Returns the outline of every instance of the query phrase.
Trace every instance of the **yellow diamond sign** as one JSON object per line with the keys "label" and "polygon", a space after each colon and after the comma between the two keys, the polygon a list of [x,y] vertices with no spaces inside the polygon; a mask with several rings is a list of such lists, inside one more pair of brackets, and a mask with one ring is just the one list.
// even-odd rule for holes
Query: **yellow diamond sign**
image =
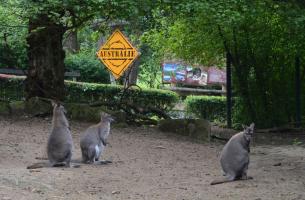
{"label": "yellow diamond sign", "polygon": [[117,29],[108,39],[107,42],[103,45],[101,47],[97,53],[97,55],[108,69],[111,71],[116,79],[120,77],[123,73],[132,63],[138,56],[139,54],[137,51],[131,44],[121,31]]}

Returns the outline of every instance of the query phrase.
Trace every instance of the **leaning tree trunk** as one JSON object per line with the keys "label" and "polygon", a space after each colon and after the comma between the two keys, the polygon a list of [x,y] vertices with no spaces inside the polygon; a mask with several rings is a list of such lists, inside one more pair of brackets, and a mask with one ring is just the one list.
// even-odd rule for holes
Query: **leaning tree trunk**
{"label": "leaning tree trunk", "polygon": [[65,29],[62,25],[57,24],[51,19],[46,15],[42,14],[36,18],[29,19],[29,33],[27,38],[28,48],[28,52],[29,66],[28,73],[26,81],[26,87],[27,99],[36,96],[50,98],[59,100],[63,100],[65,95],[64,80],[64,59],[65,55],[62,44],[63,36]]}
{"label": "leaning tree trunk", "polygon": [[64,42],[65,47],[68,51],[72,53],[76,53],[79,52],[80,48],[80,46],[78,41],[78,37],[77,33],[78,34],[77,30],[71,30],[71,31],[68,35]]}
{"label": "leaning tree trunk", "polygon": [[124,74],[124,85],[127,86],[135,85],[137,84],[137,80],[139,72],[139,69],[140,61],[138,57],[130,67]]}

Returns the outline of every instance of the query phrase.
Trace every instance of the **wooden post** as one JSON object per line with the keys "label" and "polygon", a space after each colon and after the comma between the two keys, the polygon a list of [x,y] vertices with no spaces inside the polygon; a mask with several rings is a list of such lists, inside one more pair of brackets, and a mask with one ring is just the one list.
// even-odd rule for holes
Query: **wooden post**
{"label": "wooden post", "polygon": [[[109,25],[111,28],[111,32],[113,32],[117,29],[121,30],[123,33],[125,26],[129,24],[127,21],[121,20],[119,21],[113,21],[109,23]],[[115,78],[109,70],[110,81],[111,85],[117,85],[117,83]]]}
{"label": "wooden post", "polygon": [[300,57],[297,55],[295,59],[295,87],[296,97],[295,95],[296,101],[296,127],[300,127],[301,123],[301,84],[300,67]]}
{"label": "wooden post", "polygon": [[232,115],[231,117],[232,109],[232,95],[231,78],[231,56],[229,52],[228,52],[226,56],[226,90],[227,108],[227,127],[230,128],[232,127]]}

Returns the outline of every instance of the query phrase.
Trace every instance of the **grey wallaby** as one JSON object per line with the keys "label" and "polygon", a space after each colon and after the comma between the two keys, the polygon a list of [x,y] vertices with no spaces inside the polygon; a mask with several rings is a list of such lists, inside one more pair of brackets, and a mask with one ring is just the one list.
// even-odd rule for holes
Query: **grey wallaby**
{"label": "grey wallaby", "polygon": [[101,119],[100,123],[97,124],[89,127],[84,133],[83,137],[81,139],[80,144],[82,155],[82,161],[85,163],[94,163],[99,160],[99,158],[101,155],[104,149],[107,144],[107,137],[109,136],[110,132],[110,125],[112,121],[114,121],[113,117],[111,115],[104,113],[101,114]]}
{"label": "grey wallaby", "polygon": [[244,127],[243,131],[238,133],[231,137],[224,147],[221,153],[220,157],[220,161],[223,172],[226,177],[223,179],[212,181],[211,185],[219,184],[227,182],[231,182],[237,180],[243,180],[252,179],[252,177],[247,177],[247,173],[249,162],[250,142],[254,132],[254,128],[255,124],[253,123],[248,127]]}
{"label": "grey wallaby", "polygon": [[66,111],[64,107],[58,103],[52,101],[53,109],[53,113],[52,126],[51,133],[49,137],[47,147],[47,151],[48,159],[52,167],[61,166],[66,166],[70,167],[70,163],[72,155],[73,142],[72,138],[68,121],[65,115]]}

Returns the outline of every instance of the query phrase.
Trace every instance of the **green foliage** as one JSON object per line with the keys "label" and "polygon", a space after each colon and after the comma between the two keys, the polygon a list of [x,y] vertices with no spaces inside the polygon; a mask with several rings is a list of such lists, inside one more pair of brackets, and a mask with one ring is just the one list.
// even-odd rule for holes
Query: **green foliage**
{"label": "green foliage", "polygon": [[[143,108],[148,107],[153,107],[158,108],[162,110],[166,110],[171,109],[178,100],[178,95],[175,93],[170,91],[157,89],[140,89],[136,87],[131,89],[125,92],[122,99],[123,92],[123,87],[121,86],[105,84],[98,84],[77,82],[69,81],[65,81],[66,90],[67,92],[66,101],[72,103],[89,103],[100,102],[108,104],[117,104],[121,102],[128,103],[128,102]],[[0,84],[2,88],[0,88],[1,93],[1,97],[5,100],[19,100],[23,99],[24,91],[22,90],[23,86],[24,78],[0,78]]]}
{"label": "green foliage", "polygon": [[217,122],[225,122],[226,118],[226,99],[225,97],[217,96],[188,96],[185,100],[187,112],[190,113],[195,114],[197,117]]}
{"label": "green foliage", "polygon": [[144,43],[141,45],[143,45],[141,49],[141,55],[140,60],[141,58],[140,70],[138,78],[139,85],[149,88],[158,88],[161,84],[162,76],[161,63],[160,56],[153,52],[151,48]]}
{"label": "green foliage", "polygon": [[[97,60],[90,60],[91,54],[84,52],[95,45],[100,33],[109,33],[109,23],[122,20],[128,22],[126,30],[133,40],[138,43],[142,51],[142,56],[139,79],[140,85],[157,88],[160,83],[156,80],[160,79],[160,65],[163,60],[172,59],[183,59],[191,63],[209,66],[213,65],[224,66],[226,53],[230,54],[233,64],[233,85],[234,93],[237,98],[234,110],[234,123],[248,123],[254,121],[258,127],[271,127],[295,122],[295,72],[294,65],[296,56],[301,57],[301,66],[302,88],[305,88],[305,42],[305,3],[300,0],[283,1],[267,0],[226,0],[208,1],[196,0],[146,1],[94,0],[82,1],[68,0],[64,1],[60,0],[35,1],[31,0],[7,0],[0,3],[0,66],[16,66],[24,68],[26,64],[26,39],[29,22],[46,15],[49,21],[61,25],[65,31],[81,27],[91,19],[97,20],[100,27],[92,30],[86,26],[80,35],[82,52],[77,55],[68,55],[66,62],[69,70],[78,69],[85,78],[80,80],[108,82],[108,77],[104,76],[102,68],[98,67]],[[32,31],[36,33],[45,28],[46,24]],[[302,107],[303,119],[305,118],[305,107],[303,103]],[[302,93],[302,101],[305,102],[305,93]],[[96,94],[92,92],[93,97],[89,96],[94,99]],[[90,26],[97,22],[93,21]],[[119,97],[113,95],[114,99]]]}
{"label": "green foliage", "polygon": [[6,78],[0,77],[0,100],[5,100],[9,101],[14,100],[23,100],[24,98],[24,78],[17,78],[19,77],[13,78]]}
{"label": "green foliage", "polygon": [[69,54],[65,59],[65,66],[67,71],[78,71],[80,72],[80,76],[77,81],[84,82],[107,83],[109,83],[109,74],[102,63],[99,61],[95,54],[96,53],[90,52],[82,51],[76,54]]}
{"label": "green foliage", "polygon": [[303,144],[304,143],[297,138],[296,138],[294,139],[293,140],[292,145],[297,146],[299,146]]}
{"label": "green foliage", "polygon": [[27,66],[26,45],[25,36],[26,38],[27,31],[24,20],[23,21],[3,6],[3,4],[0,4],[0,67],[13,67],[24,68]]}
{"label": "green foliage", "polygon": [[122,87],[114,85],[102,84],[87,83],[77,82],[67,81],[65,82],[67,93],[66,100],[70,102],[75,102],[84,103],[100,101],[105,102],[110,101],[108,102],[113,102],[117,100],[118,100],[117,96],[120,92]]}
{"label": "green foliage", "polygon": [[122,86],[105,84],[101,84],[85,83],[66,81],[66,85],[68,93],[67,97],[67,101],[72,102],[100,102],[120,103],[121,99],[125,102],[130,102],[137,106],[144,107],[152,106],[161,109],[171,109],[178,100],[178,97],[176,93],[170,91],[155,89],[140,89],[136,87],[129,90],[124,94],[124,98],[122,98]]}
{"label": "green foliage", "polygon": [[[234,94],[240,99],[235,111],[237,123],[254,121],[258,127],[271,127],[295,122],[295,72],[294,65],[297,54],[301,57],[301,63],[305,62],[305,34],[305,5],[299,1],[283,1],[261,0],[248,1],[244,0],[199,1],[182,1],[173,11],[170,16],[156,17],[159,23],[156,28],[146,33],[145,37],[150,39],[155,50],[159,50],[167,59],[167,54],[184,59],[190,62],[200,63],[204,65],[210,65],[214,64],[223,66],[226,52],[230,54],[233,62],[233,84]],[[305,88],[305,68],[302,64],[302,88]],[[305,105],[302,109],[303,117],[305,112]],[[301,99],[305,99],[304,92]]]}
{"label": "green foliage", "polygon": [[242,102],[244,100],[241,98],[236,97],[235,99],[234,97],[234,102],[232,110],[232,115],[233,127],[237,129],[241,129],[242,127],[242,125],[249,124],[253,122],[250,116],[251,115],[246,114],[247,112],[246,103]]}

